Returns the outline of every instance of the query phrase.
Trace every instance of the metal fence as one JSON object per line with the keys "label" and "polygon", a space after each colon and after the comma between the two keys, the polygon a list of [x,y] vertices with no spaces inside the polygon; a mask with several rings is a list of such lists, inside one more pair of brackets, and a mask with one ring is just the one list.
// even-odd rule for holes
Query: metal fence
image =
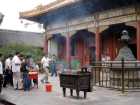
{"label": "metal fence", "polygon": [[124,93],[125,91],[132,90],[140,89],[140,61],[127,61],[121,60],[123,61],[113,61],[99,62],[95,62],[93,65],[95,66],[91,66],[91,70],[93,74],[94,82],[94,84],[98,86],[103,87],[114,89],[120,90]]}

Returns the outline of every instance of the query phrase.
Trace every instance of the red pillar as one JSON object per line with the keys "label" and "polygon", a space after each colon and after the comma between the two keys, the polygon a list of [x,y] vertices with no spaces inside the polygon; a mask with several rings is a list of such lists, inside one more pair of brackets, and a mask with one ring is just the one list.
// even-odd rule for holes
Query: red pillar
{"label": "red pillar", "polygon": [[137,21],[137,60],[140,60],[140,21]]}
{"label": "red pillar", "polygon": [[44,45],[44,53],[47,54],[48,54],[48,40],[45,36]]}
{"label": "red pillar", "polygon": [[97,27],[96,30],[95,40],[96,48],[96,61],[102,60],[101,59],[101,43],[100,39],[101,41],[99,31],[99,27]]}
{"label": "red pillar", "polygon": [[71,57],[70,52],[70,37],[69,32],[66,37],[66,60],[68,64],[69,69],[70,67],[70,55]]}

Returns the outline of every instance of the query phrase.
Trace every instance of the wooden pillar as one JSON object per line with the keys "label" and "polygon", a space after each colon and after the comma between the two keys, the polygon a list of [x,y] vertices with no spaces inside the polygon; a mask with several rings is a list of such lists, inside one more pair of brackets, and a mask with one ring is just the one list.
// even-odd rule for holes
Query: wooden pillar
{"label": "wooden pillar", "polygon": [[137,60],[140,60],[140,20],[138,21],[137,22]]}
{"label": "wooden pillar", "polygon": [[96,30],[95,40],[96,48],[96,61],[102,60],[101,59],[101,41],[99,40],[101,40],[99,32],[99,27],[97,27]]}
{"label": "wooden pillar", "polygon": [[48,41],[47,37],[45,37],[44,44],[44,54],[48,54]]}
{"label": "wooden pillar", "polygon": [[70,67],[70,59],[71,55],[70,52],[71,54],[70,49],[70,37],[69,32],[66,37],[66,60],[68,64],[69,69]]}

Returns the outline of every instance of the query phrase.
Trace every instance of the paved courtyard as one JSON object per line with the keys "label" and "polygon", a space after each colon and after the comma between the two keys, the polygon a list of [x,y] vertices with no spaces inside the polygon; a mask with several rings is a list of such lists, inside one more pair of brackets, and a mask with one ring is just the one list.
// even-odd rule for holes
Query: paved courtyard
{"label": "paved courtyard", "polygon": [[140,92],[131,92],[123,95],[118,91],[111,90],[104,88],[94,87],[94,91],[90,93],[87,94],[87,98],[85,99],[81,98],[83,97],[83,93],[81,91],[80,95],[81,97],[80,99],[76,99],[76,97],[70,97],[69,91],[68,89],[67,96],[68,97],[63,97],[62,92],[62,90],[59,85],[59,78],[54,77],[50,77],[50,81],[53,86],[53,91],[49,93],[45,92],[44,85],[40,83],[39,84],[39,89],[35,88],[30,91],[25,92],[22,90],[18,90],[16,91],[11,87],[4,89],[3,88],[2,96],[11,102],[16,104],[17,105],[140,105]]}

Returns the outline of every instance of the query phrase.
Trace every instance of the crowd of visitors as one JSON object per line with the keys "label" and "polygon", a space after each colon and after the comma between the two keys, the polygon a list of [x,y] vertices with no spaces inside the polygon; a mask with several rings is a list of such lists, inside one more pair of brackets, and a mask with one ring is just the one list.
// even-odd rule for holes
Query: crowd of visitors
{"label": "crowd of visitors", "polygon": [[22,89],[26,91],[29,91],[34,83],[34,85],[38,85],[38,80],[35,79],[31,80],[29,74],[29,72],[38,72],[40,68],[41,67],[43,70],[43,74],[44,72],[45,76],[41,81],[45,83],[47,83],[49,82],[48,78],[50,73],[50,76],[57,76],[56,63],[56,56],[54,55],[50,56],[44,55],[40,61],[41,66],[40,67],[39,66],[37,63],[35,63],[31,55],[25,56],[20,53],[21,52],[16,52],[15,55],[11,55],[11,54],[5,59],[3,63],[2,64],[1,56],[2,58],[2,54],[0,54],[0,79],[3,78],[3,85],[0,86],[3,86],[5,88],[10,85],[16,90],[20,90]]}

